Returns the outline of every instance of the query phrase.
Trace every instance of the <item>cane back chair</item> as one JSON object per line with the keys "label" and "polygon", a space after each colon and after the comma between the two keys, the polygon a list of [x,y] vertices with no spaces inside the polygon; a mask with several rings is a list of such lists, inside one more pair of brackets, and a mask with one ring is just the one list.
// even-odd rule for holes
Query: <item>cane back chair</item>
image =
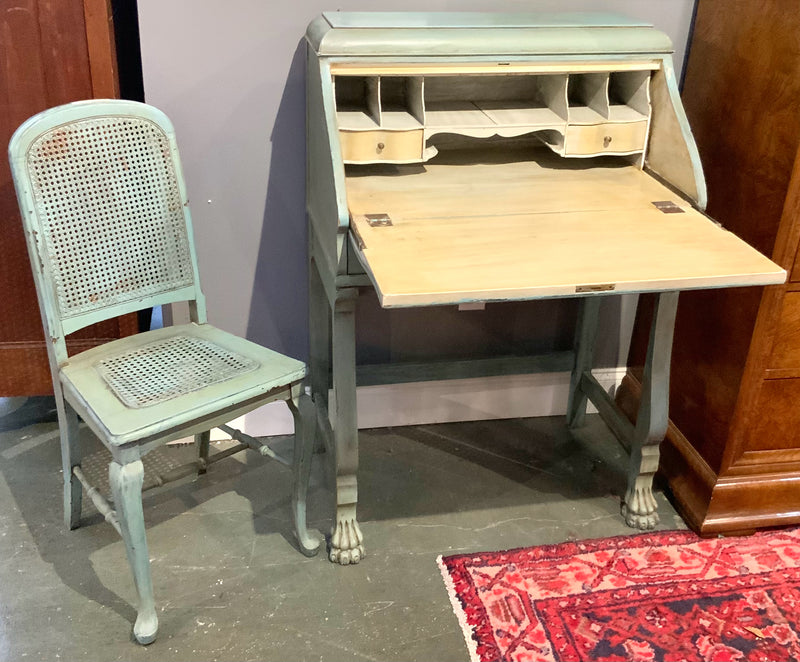
{"label": "cane back chair", "polygon": [[[68,104],[42,112],[22,124],[9,142],[9,155],[43,321],[58,412],[63,467],[65,524],[74,529],[80,523],[82,488],[122,536],[140,600],[133,634],[141,645],[154,641],[158,628],[142,508],[143,454],[174,439],[195,435],[199,459],[172,477],[201,472],[223,452],[209,455],[210,428],[220,427],[239,441],[238,450],[250,448],[294,466],[293,513],[300,551],[312,556],[320,543],[306,528],[305,503],[314,430],[313,410],[302,384],[306,371],[305,364],[208,325],[204,299],[199,283],[189,207],[172,123],[161,111],[141,103],[117,100],[94,100]],[[188,300],[192,322],[128,336],[68,357],[65,336],[92,323],[145,308]],[[294,462],[285,461],[259,440],[227,427],[227,422],[266,403],[285,399],[295,418]],[[78,436],[80,417],[111,452],[109,472],[113,507],[90,485],[82,471]]]}

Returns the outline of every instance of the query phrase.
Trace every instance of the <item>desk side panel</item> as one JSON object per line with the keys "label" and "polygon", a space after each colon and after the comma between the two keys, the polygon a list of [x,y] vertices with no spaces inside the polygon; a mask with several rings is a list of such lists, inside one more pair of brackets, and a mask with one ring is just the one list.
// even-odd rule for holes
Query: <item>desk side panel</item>
{"label": "desk side panel", "polygon": [[335,120],[333,94],[327,62],[318,58],[312,48],[308,46],[307,58],[306,131],[307,136],[306,175],[306,195],[310,237],[323,278],[333,278],[339,269],[349,221],[344,184],[344,171]]}
{"label": "desk side panel", "polygon": [[701,209],[705,209],[707,200],[705,181],[697,147],[678,93],[677,84],[671,57],[667,56],[663,59],[662,68],[654,72],[651,83],[652,114],[649,147],[645,164],[655,173],[683,193]]}

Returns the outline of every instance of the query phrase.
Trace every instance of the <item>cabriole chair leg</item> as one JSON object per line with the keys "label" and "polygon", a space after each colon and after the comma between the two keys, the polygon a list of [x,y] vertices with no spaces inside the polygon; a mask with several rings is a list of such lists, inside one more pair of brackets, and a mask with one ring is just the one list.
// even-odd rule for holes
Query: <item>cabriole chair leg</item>
{"label": "cabriole chair leg", "polygon": [[158,624],[155,608],[149,558],[145,533],[142,501],[143,465],[140,459],[134,462],[122,465],[112,461],[109,467],[109,477],[121,530],[139,599],[137,616],[133,631],[136,641],[143,645],[151,643],[156,639]]}
{"label": "cabriole chair leg", "polygon": [[321,541],[310,533],[307,527],[306,516],[307,511],[306,501],[310,475],[316,424],[316,411],[311,397],[306,392],[287,402],[294,418],[295,433],[294,440],[293,478],[292,508],[296,535],[300,550],[303,554],[310,557],[316,555],[320,548]]}

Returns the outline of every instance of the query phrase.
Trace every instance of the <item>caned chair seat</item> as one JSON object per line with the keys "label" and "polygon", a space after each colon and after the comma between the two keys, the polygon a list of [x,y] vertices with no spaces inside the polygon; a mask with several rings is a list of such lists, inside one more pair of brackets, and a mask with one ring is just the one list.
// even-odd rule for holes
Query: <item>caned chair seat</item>
{"label": "caned chair seat", "polygon": [[62,367],[60,375],[65,397],[85,421],[111,444],[118,445],[181,434],[186,425],[196,420],[225,423],[235,417],[230,412],[271,395],[285,399],[292,384],[302,380],[306,371],[304,363],[223,331],[210,325],[190,323],[156,330],[116,340],[86,351],[72,358]]}
{"label": "caned chair seat", "polygon": [[[142,103],[116,100],[96,100],[69,104],[42,112],[18,127],[9,144],[9,155],[44,326],[60,428],[66,525],[79,526],[84,487],[99,511],[121,532],[140,601],[133,633],[142,645],[154,641],[158,627],[142,509],[143,454],[174,439],[195,434],[199,460],[174,474],[204,473],[210,463],[234,451],[250,448],[294,467],[292,506],[299,551],[312,556],[320,541],[306,529],[305,501],[315,426],[314,407],[304,389],[305,364],[209,325],[199,281],[189,207],[173,127],[163,112]],[[68,357],[65,336],[94,323],[146,308],[184,301],[189,303],[191,322],[116,340]],[[228,427],[225,423],[271,401],[285,400],[295,419],[295,441],[292,461],[280,457],[262,441]],[[114,507],[89,484],[80,466],[79,416],[111,452],[109,472]],[[239,447],[209,457],[210,428],[221,427],[241,442]]]}

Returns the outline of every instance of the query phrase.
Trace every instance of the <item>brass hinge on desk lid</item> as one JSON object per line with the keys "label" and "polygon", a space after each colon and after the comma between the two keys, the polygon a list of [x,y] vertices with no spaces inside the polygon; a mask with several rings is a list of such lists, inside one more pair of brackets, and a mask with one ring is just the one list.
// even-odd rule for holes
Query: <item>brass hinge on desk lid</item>
{"label": "brass hinge on desk lid", "polygon": [[374,213],[372,214],[365,214],[365,217],[368,223],[371,227],[379,227],[392,226],[393,224],[391,219],[389,215],[385,213]]}
{"label": "brass hinge on desk lid", "polygon": [[608,284],[584,285],[576,286],[575,291],[577,293],[587,293],[598,292],[611,291],[615,290],[616,285],[612,283]]}
{"label": "brass hinge on desk lid", "polygon": [[[385,227],[392,226],[393,224],[388,214],[384,213],[375,213],[371,214],[365,214],[363,217],[367,222],[370,227]],[[352,215],[350,217],[350,229],[356,242],[358,249],[363,251],[366,247],[366,243],[360,233]]]}
{"label": "brass hinge on desk lid", "polygon": [[653,201],[652,204],[658,209],[664,213],[685,213],[683,209],[678,206],[675,202],[671,201]]}

